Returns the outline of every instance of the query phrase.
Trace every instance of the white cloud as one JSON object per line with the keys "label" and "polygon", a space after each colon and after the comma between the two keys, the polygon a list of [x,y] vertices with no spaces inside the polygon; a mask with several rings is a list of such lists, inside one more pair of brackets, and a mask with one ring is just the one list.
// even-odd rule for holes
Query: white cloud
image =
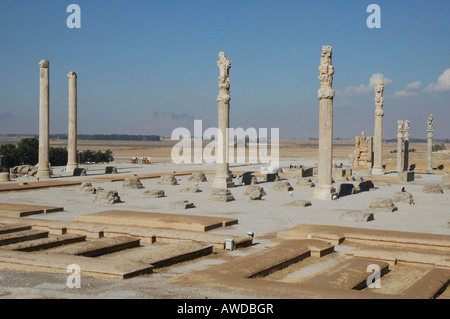
{"label": "white cloud", "polygon": [[397,98],[403,97],[414,96],[418,95],[418,92],[417,92],[420,88],[422,84],[421,81],[417,81],[407,84],[404,90],[397,91],[392,97]]}
{"label": "white cloud", "polygon": [[421,86],[421,81],[417,81],[410,83],[406,85],[406,89],[409,90],[418,90]]}
{"label": "white cloud", "polygon": [[393,96],[394,97],[405,97],[418,95],[418,93],[414,91],[402,90],[396,92],[395,93]]}
{"label": "white cloud", "polygon": [[381,73],[375,73],[370,77],[368,85],[361,84],[358,86],[349,86],[344,89],[341,93],[343,95],[347,95],[347,96],[364,94],[373,91],[377,80],[381,80],[383,81],[385,86],[389,85],[393,83],[393,80],[386,77]]}
{"label": "white cloud", "polygon": [[437,82],[436,83],[432,83],[424,90],[427,92],[446,91],[450,91],[450,68],[448,68],[440,75]]}

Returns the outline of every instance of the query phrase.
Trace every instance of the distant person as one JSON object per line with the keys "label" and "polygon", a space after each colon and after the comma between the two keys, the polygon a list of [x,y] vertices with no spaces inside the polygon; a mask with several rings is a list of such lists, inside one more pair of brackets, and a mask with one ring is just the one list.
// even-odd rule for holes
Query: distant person
{"label": "distant person", "polygon": [[361,176],[360,181],[364,181],[363,176],[362,178]]}
{"label": "distant person", "polygon": [[401,192],[406,192],[405,186],[404,188],[403,186]]}
{"label": "distant person", "polygon": [[356,180],[355,177],[352,177],[352,180],[355,181]]}

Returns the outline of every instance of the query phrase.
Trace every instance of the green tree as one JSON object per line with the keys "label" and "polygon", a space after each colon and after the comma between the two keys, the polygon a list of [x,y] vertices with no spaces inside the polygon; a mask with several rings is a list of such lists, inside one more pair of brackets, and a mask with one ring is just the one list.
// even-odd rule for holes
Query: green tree
{"label": "green tree", "polygon": [[60,148],[62,147],[56,148],[50,147],[49,152],[49,160],[52,166],[63,166],[67,164],[68,156],[67,150],[64,148]]}
{"label": "green tree", "polygon": [[18,152],[18,155],[20,158],[19,164],[31,165],[35,165],[38,163],[39,153],[39,140],[35,138],[26,138],[21,140],[18,144],[17,148]]}
{"label": "green tree", "polygon": [[20,162],[19,153],[17,148],[16,145],[12,144],[2,144],[4,145],[0,145],[0,155],[2,155],[1,161],[1,165],[0,170],[3,168],[8,168],[17,166]]}

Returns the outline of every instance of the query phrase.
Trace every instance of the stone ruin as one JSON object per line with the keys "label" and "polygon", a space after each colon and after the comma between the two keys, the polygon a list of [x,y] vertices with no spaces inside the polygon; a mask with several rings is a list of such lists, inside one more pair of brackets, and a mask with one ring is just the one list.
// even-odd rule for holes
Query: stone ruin
{"label": "stone ruin", "polygon": [[353,167],[356,168],[371,169],[373,164],[373,137],[366,137],[364,130],[361,136],[357,136],[355,139],[355,150],[353,156]]}
{"label": "stone ruin", "polygon": [[261,200],[263,196],[267,195],[263,188],[258,186],[252,185],[251,185],[245,190],[244,195],[249,196],[251,200]]}
{"label": "stone ruin", "polygon": [[160,185],[178,185],[177,179],[172,175],[162,175],[158,183]]}
{"label": "stone ruin", "polygon": [[151,198],[159,198],[166,197],[164,190],[148,190],[144,192],[144,196]]}
{"label": "stone ruin", "polygon": [[369,212],[393,212],[398,210],[398,209],[394,204],[393,200],[390,198],[375,198],[371,203],[369,207]]}
{"label": "stone ruin", "polygon": [[441,186],[438,184],[427,184],[423,187],[422,191],[423,193],[438,194],[443,194],[443,190]]}
{"label": "stone ruin", "polygon": [[189,177],[188,181],[199,182],[207,182],[207,180],[206,175],[202,172],[194,172],[193,174],[192,172],[190,179]]}
{"label": "stone ruin", "polygon": [[180,209],[182,210],[191,208],[195,208],[195,205],[191,202],[187,200],[180,200],[178,201],[167,203],[165,207],[168,209]]}
{"label": "stone ruin", "polygon": [[124,188],[135,189],[140,189],[144,188],[144,187],[141,182],[139,178],[130,178],[132,179],[127,179],[123,182],[123,186]]}
{"label": "stone ruin", "polygon": [[93,202],[97,204],[102,204],[109,205],[113,204],[120,203],[122,202],[119,196],[117,191],[106,191],[102,189],[101,190],[97,189],[96,196]]}
{"label": "stone ruin", "polygon": [[296,186],[296,187],[303,188],[310,188],[315,187],[315,183],[309,178],[301,178],[297,181]]}
{"label": "stone ruin", "polygon": [[293,188],[288,181],[277,181],[279,182],[275,182],[272,188],[273,190],[278,191],[293,191]]}
{"label": "stone ruin", "polygon": [[214,202],[225,202],[234,201],[234,197],[230,191],[231,190],[220,188],[213,188],[212,191],[212,193],[209,199],[209,201]]}

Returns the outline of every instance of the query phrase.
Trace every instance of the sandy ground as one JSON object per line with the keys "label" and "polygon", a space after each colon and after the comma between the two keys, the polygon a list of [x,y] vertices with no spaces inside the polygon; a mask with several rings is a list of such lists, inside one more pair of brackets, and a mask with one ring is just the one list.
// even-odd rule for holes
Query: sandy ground
{"label": "sandy ground", "polygon": [[[442,175],[423,175],[413,183],[405,185],[399,184],[375,183],[376,190],[343,197],[333,201],[312,201],[312,206],[304,208],[294,207],[282,207],[281,205],[297,199],[310,200],[313,189],[305,189],[295,188],[296,179],[288,180],[294,188],[292,194],[272,190],[273,183],[260,183],[268,195],[260,201],[250,201],[243,193],[246,187],[242,185],[231,190],[236,200],[228,203],[212,203],[207,200],[211,192],[210,183],[214,176],[207,175],[208,181],[197,186],[204,192],[193,194],[180,193],[180,189],[187,186],[194,186],[194,182],[187,181],[189,176],[178,176],[180,186],[161,186],[157,184],[158,179],[141,179],[145,189],[133,190],[122,188],[122,182],[94,182],[93,186],[118,191],[123,203],[112,206],[93,204],[94,195],[80,194],[75,187],[55,188],[24,192],[0,193],[0,202],[60,206],[64,206],[64,212],[33,216],[33,218],[60,220],[73,220],[79,215],[111,209],[121,209],[154,212],[170,212],[164,207],[167,202],[185,199],[192,201],[196,208],[174,212],[181,214],[188,214],[231,217],[239,219],[239,224],[210,231],[214,233],[240,235],[245,236],[248,231],[255,232],[254,245],[248,248],[218,253],[211,256],[161,269],[150,275],[122,281],[82,278],[82,287],[78,289],[69,289],[66,285],[67,276],[35,273],[21,273],[0,271],[0,296],[4,298],[179,298],[273,298],[273,296],[263,296],[234,289],[222,288],[177,286],[163,283],[169,278],[193,269],[202,269],[216,263],[220,263],[234,257],[248,254],[258,251],[274,241],[277,232],[301,224],[314,224],[335,225],[450,235],[450,229],[446,226],[450,219],[450,194],[447,190],[443,195],[421,193],[424,183],[441,183]],[[340,222],[340,214],[349,211],[365,211],[375,197],[392,197],[394,193],[400,191],[403,186],[414,196],[415,206],[399,206],[399,210],[393,213],[375,213],[375,220],[370,222]],[[120,174],[137,174],[194,170],[213,170],[215,165],[179,165],[164,163],[145,166],[115,163]],[[168,197],[156,199],[150,199],[143,196],[143,192],[150,189],[164,189]],[[89,177],[102,176],[105,165],[87,165]],[[57,166],[55,172],[61,173],[61,180],[79,179],[77,177],[70,177]],[[259,170],[259,166],[242,166],[233,169],[246,170]],[[285,277],[278,280],[291,281],[296,278]],[[282,167],[288,167],[291,162],[282,162]],[[28,180],[23,176],[15,181],[23,181]],[[303,161],[304,166],[314,162]],[[335,182],[336,187],[342,182]]]}

